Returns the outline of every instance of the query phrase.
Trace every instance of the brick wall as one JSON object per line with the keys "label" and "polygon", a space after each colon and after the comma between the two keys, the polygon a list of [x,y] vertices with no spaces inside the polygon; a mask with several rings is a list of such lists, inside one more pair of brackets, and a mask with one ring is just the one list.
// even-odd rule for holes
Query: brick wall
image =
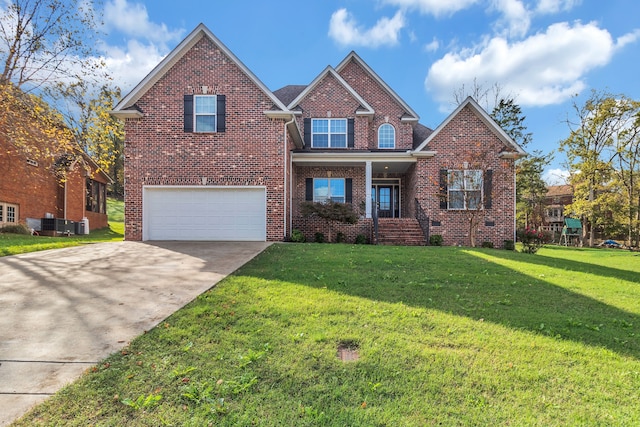
{"label": "brick wall", "polygon": [[422,158],[417,161],[415,177],[416,196],[425,212],[430,218],[431,222],[430,234],[442,234],[445,245],[469,245],[469,212],[440,209],[439,186],[439,169],[464,169],[464,162],[468,163],[468,169],[489,169],[493,171],[492,208],[477,212],[478,226],[476,237],[476,246],[485,241],[493,243],[494,247],[503,247],[504,240],[514,240],[515,224],[514,220],[515,198],[514,161],[510,159],[502,159],[497,155],[507,149],[490,129],[479,119],[470,107],[466,107],[448,123],[430,143],[427,149],[437,151],[436,157],[430,158]]}
{"label": "brick wall", "polygon": [[405,112],[401,105],[386,91],[355,61],[352,60],[342,68],[339,75],[375,110],[375,114],[371,122],[368,127],[366,135],[367,141],[366,149],[377,149],[378,139],[377,131],[380,125],[387,123],[391,124],[396,129],[396,149],[411,149],[413,142],[413,130],[410,123],[402,123],[400,119]]}
{"label": "brick wall", "polygon": [[[125,239],[130,240],[142,240],[142,185],[202,185],[202,177],[206,178],[207,185],[258,185],[267,187],[267,240],[276,241],[284,239],[284,163],[285,157],[284,120],[271,120],[263,112],[272,108],[273,102],[210,39],[203,37],[152,87],[136,103],[145,115],[142,119],[127,119],[125,125]],[[185,133],[183,129],[183,95],[202,93],[202,86],[208,86],[208,94],[226,94],[226,131],[218,133]]]}
{"label": "brick wall", "polygon": [[[371,239],[371,220],[364,218],[364,203],[366,196],[365,167],[298,167],[293,168],[295,176],[292,207],[293,211],[293,222],[292,227],[301,230],[309,242],[314,240],[315,232],[324,233],[327,238],[331,234],[333,240],[336,236],[338,231],[344,233],[347,242],[353,242],[358,234],[364,235],[367,239]],[[331,231],[324,220],[317,218],[303,218],[300,213],[300,203],[305,202],[306,188],[306,178],[352,178],[352,206],[360,218],[358,224],[331,224]]]}
{"label": "brick wall", "polygon": [[27,218],[41,219],[49,212],[58,218],[64,218],[75,221],[80,221],[85,216],[90,217],[90,230],[107,227],[107,214],[93,214],[84,211],[85,197],[85,174],[84,167],[79,164],[68,174],[67,183],[67,210],[65,214],[65,196],[64,185],[61,185],[52,170],[52,159],[46,158],[30,159],[36,161],[38,165],[29,164],[26,157],[15,149],[15,147],[0,140],[0,168],[3,172],[3,176],[0,180],[0,201],[12,204],[18,205],[18,219],[19,223],[25,223]]}

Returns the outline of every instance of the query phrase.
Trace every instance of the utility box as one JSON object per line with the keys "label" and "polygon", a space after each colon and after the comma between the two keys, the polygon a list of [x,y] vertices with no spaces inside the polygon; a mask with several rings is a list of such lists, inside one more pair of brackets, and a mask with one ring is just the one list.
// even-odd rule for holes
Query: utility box
{"label": "utility box", "polygon": [[86,234],[85,231],[85,223],[81,221],[79,222],[75,222],[75,227],[74,231],[76,235],[82,235]]}
{"label": "utility box", "polygon": [[41,231],[45,232],[49,232],[65,234],[75,234],[75,222],[70,220],[63,219],[57,218],[41,218]]}

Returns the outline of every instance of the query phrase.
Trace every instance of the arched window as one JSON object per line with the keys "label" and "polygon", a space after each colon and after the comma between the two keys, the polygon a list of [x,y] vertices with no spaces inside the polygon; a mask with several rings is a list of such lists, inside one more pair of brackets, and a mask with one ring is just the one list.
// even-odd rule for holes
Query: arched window
{"label": "arched window", "polygon": [[391,149],[395,148],[395,129],[391,124],[385,123],[379,127],[378,134],[378,148],[383,149]]}

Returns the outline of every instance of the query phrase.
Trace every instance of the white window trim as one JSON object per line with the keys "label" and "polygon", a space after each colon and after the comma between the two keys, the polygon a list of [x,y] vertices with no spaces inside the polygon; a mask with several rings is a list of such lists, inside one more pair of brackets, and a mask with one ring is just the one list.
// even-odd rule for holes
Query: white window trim
{"label": "white window trim", "polygon": [[[0,212],[1,216],[0,220],[0,224],[4,225],[15,224],[19,224],[19,206],[15,204],[3,202],[0,202]],[[14,221],[11,222],[7,221],[8,217],[8,208],[13,206],[14,210]]]}
{"label": "white window trim", "polygon": [[[217,95],[194,95],[193,104],[193,129],[194,133],[213,133],[217,132],[217,99]],[[197,98],[214,98],[214,112],[205,114],[197,112]],[[214,123],[213,130],[198,130],[197,121],[198,116],[214,116]]]}
{"label": "white window trim", "polygon": [[[378,127],[378,148],[381,149],[395,149],[396,145],[396,130],[394,126],[388,123],[384,123]],[[391,128],[393,132],[393,136],[392,145],[391,147],[382,147],[381,144],[381,132],[383,128],[387,126]]]}
{"label": "white window trim", "polygon": [[[311,121],[311,148],[347,148],[349,144],[348,139],[349,126],[347,118],[313,118]],[[320,120],[324,120],[328,121],[328,132],[314,132],[314,122]],[[315,144],[315,135],[328,135],[328,147],[317,147]],[[332,120],[335,121],[339,120],[344,122],[345,126],[344,125],[345,131],[343,132],[332,132],[331,125]],[[337,147],[332,145],[332,135],[345,135],[345,141],[344,146]]]}
{"label": "white window trim", "polygon": [[[342,181],[345,194],[341,197],[345,200],[337,203],[346,203],[346,178],[336,178],[332,177],[330,178],[313,178],[313,202],[321,202],[332,201],[331,190],[331,181],[338,181],[338,180]],[[321,180],[320,179],[324,180],[328,180],[328,197],[325,199],[320,199],[316,198],[315,185],[317,180]]]}
{"label": "white window trim", "polygon": [[[447,209],[455,211],[474,210],[481,210],[484,202],[484,175],[482,170],[474,169],[449,169],[447,175]],[[476,172],[480,174],[480,181],[478,185],[479,188],[473,189],[466,189],[467,181],[465,178],[468,172]],[[463,172],[463,189],[452,189],[451,184],[452,180],[451,175],[455,172]],[[458,208],[454,207],[451,207],[451,192],[453,191],[458,192],[463,191],[463,207]],[[467,192],[474,192],[479,190],[480,194],[480,199],[476,208],[468,208],[467,203],[468,199]]]}

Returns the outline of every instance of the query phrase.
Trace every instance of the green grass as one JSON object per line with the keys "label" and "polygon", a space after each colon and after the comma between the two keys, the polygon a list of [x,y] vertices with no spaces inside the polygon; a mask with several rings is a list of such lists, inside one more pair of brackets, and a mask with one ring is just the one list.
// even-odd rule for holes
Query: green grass
{"label": "green grass", "polygon": [[[18,422],[19,426],[35,425],[312,426],[488,426],[640,426],[640,257],[631,252],[548,247],[533,255],[491,249],[390,247],[304,244],[275,244],[231,276],[91,370]],[[345,363],[337,359],[337,347],[342,344],[358,349],[359,360]]]}
{"label": "green grass", "polygon": [[0,256],[12,255],[50,249],[55,249],[74,246],[91,243],[122,240],[124,235],[124,202],[114,199],[108,199],[107,206],[107,210],[109,221],[109,227],[92,231],[87,235],[72,235],[68,237],[58,237],[36,236],[6,233],[0,233]]}

